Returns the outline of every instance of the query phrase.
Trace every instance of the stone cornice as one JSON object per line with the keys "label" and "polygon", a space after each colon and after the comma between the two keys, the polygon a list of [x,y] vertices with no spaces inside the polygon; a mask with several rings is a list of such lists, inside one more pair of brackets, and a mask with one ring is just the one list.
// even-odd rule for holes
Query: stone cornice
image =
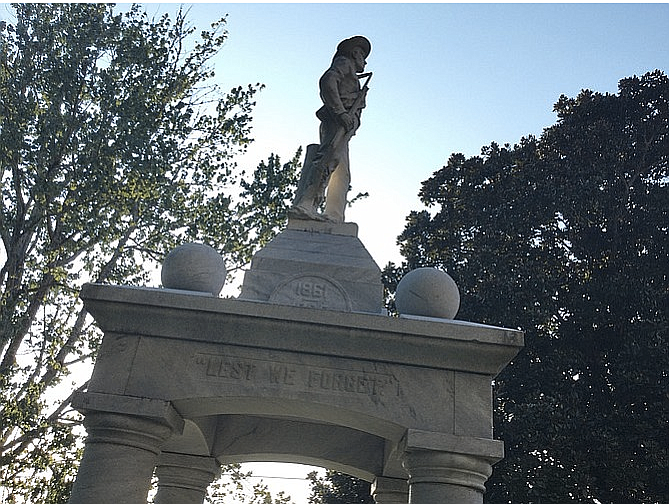
{"label": "stone cornice", "polygon": [[523,346],[523,333],[515,330],[453,320],[395,317],[374,314],[342,312],[223,298],[189,291],[94,284],[86,284],[79,295],[103,332],[192,340],[357,359],[372,359],[376,361],[477,373],[495,377]]}

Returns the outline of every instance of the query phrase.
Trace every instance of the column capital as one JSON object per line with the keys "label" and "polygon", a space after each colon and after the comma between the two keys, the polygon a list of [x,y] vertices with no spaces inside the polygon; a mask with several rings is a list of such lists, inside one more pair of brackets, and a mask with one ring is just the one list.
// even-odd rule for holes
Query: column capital
{"label": "column capital", "polygon": [[376,504],[407,504],[408,500],[409,490],[407,479],[390,478],[381,476],[377,476],[373,482],[371,488],[371,493]]}
{"label": "column capital", "polygon": [[86,408],[84,424],[88,434],[85,444],[84,453],[70,499],[70,504],[86,504],[92,502],[103,504],[145,504],[153,472],[163,444],[174,432],[175,422],[167,420],[164,415],[142,416],[97,408]]}
{"label": "column capital", "polygon": [[184,426],[184,420],[169,401],[139,397],[127,396],[94,392],[79,392],[72,397],[71,406],[85,415],[92,413],[107,413],[146,418],[165,425],[175,433],[182,433]]}
{"label": "column capital", "polygon": [[166,452],[162,452],[159,457],[156,467],[156,475],[159,480],[159,486],[162,487],[170,486],[194,490],[205,490],[220,474],[220,466],[213,457]]}
{"label": "column capital", "polygon": [[220,474],[220,468],[215,458],[207,456],[198,456],[178,453],[162,452],[158,460],[155,473],[158,479],[158,490],[154,500],[154,504],[202,504],[206,495],[207,488]]}
{"label": "column capital", "polygon": [[503,457],[503,442],[491,439],[457,436],[449,434],[429,432],[409,429],[400,444],[402,464],[409,474],[410,504],[428,504],[434,502],[458,502],[462,504],[481,504],[485,487],[485,483],[492,473],[492,465]]}
{"label": "column capital", "polygon": [[485,492],[485,483],[492,473],[492,462],[477,456],[427,450],[416,450],[404,453],[403,465],[409,474],[409,484],[414,485],[420,483],[457,485],[474,489],[480,492]]}
{"label": "column capital", "polygon": [[87,432],[86,445],[105,443],[118,446],[126,446],[144,450],[151,452],[157,456],[160,452],[160,448],[173,433],[173,429],[168,425],[155,419],[124,414],[94,411],[89,411],[86,415],[83,422]]}

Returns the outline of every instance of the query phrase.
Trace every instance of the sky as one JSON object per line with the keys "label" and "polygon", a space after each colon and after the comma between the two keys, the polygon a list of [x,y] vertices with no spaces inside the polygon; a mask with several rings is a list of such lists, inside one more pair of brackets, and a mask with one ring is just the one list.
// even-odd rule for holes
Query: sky
{"label": "sky", "polygon": [[[615,94],[620,79],[658,69],[669,72],[669,4],[413,4],[409,3],[227,4],[184,4],[195,27],[204,29],[217,18],[227,15],[228,41],[212,62],[217,82],[225,88],[259,82],[266,86],[257,97],[253,126],[254,145],[239,163],[250,171],[273,152],[287,162],[299,147],[318,142],[318,121],[314,113],[320,106],[317,81],[329,64],[339,41],[354,35],[365,35],[373,45],[366,66],[373,74],[360,129],[350,143],[352,195],[368,191],[369,197],[354,204],[347,212],[346,221],[357,222],[361,241],[381,268],[389,261],[402,262],[396,240],[410,211],[423,209],[418,197],[421,183],[443,166],[453,152],[473,156],[492,142],[513,144],[529,134],[538,135],[557,120],[552,107],[561,95],[576,96],[583,88]],[[146,4],[148,13],[174,12],[178,4]]]}
{"label": "sky", "polygon": [[[390,261],[402,262],[396,240],[410,211],[423,209],[417,196],[422,182],[446,163],[451,154],[479,155],[481,147],[491,144],[517,143],[524,135],[538,135],[557,120],[552,107],[562,94],[573,97],[583,89],[615,94],[620,79],[658,69],[669,73],[669,4],[571,4],[328,3],[309,4],[185,3],[191,23],[200,30],[227,14],[228,39],[222,51],[212,61],[216,82],[224,88],[262,82],[266,87],[257,95],[252,134],[256,141],[238,163],[249,171],[273,152],[287,162],[299,148],[318,141],[318,121],[313,113],[319,108],[318,79],[328,67],[338,42],[353,35],[365,35],[373,47],[366,66],[373,74],[360,129],[350,144],[352,195],[365,191],[370,194],[347,211],[347,221],[358,223],[360,239],[381,268]],[[255,474],[302,477],[308,470],[261,465],[253,466]],[[283,482],[297,504],[307,504],[308,485],[269,479],[266,483]],[[179,3],[146,3],[148,14],[175,13]],[[3,6],[0,18],[6,16],[7,6]]]}

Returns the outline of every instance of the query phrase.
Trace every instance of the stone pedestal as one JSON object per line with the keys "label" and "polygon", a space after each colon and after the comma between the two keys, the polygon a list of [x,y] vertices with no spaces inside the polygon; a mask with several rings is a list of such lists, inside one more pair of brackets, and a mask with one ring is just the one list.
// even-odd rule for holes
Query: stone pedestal
{"label": "stone pedestal", "polygon": [[334,310],[346,312],[352,311],[374,313],[383,313],[383,288],[380,269],[357,237],[357,225],[353,223],[338,224],[312,221],[293,220],[289,221],[288,228],[275,237],[268,245],[254,255],[250,269],[245,275],[240,299],[261,301],[279,304]]}

